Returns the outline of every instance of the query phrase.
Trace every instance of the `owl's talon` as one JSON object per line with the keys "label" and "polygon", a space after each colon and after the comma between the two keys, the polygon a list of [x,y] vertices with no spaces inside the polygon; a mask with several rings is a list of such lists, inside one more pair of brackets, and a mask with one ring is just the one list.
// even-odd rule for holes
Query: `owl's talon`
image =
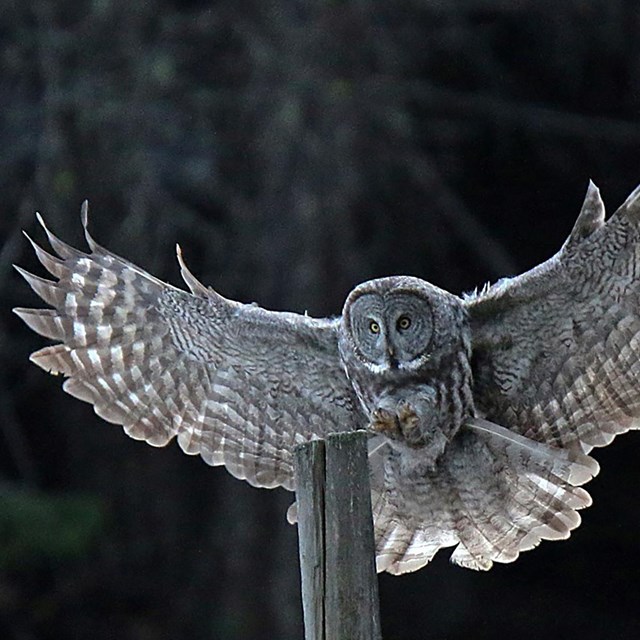
{"label": "owl's talon", "polygon": [[372,431],[386,435],[389,437],[398,437],[400,430],[399,431],[398,417],[392,412],[381,407],[374,409],[371,415],[371,420],[370,427]]}
{"label": "owl's talon", "polygon": [[376,433],[384,435],[395,440],[402,440],[411,447],[420,446],[424,444],[422,436],[419,427],[419,418],[413,405],[407,402],[401,402],[397,407],[395,411],[380,407],[372,411],[371,415],[370,430]]}
{"label": "owl's talon", "polygon": [[402,430],[405,435],[413,431],[418,427],[419,419],[415,409],[409,402],[403,402],[398,408],[398,420]]}

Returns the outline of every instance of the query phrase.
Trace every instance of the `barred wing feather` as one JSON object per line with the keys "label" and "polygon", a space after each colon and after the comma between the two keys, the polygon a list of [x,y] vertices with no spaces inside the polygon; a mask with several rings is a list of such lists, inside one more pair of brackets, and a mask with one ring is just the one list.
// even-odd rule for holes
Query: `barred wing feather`
{"label": "barred wing feather", "polygon": [[585,452],[609,444],[616,435],[640,427],[640,187],[633,192],[619,209],[605,222],[604,206],[597,188],[591,183],[579,217],[569,238],[558,254],[532,271],[497,284],[467,302],[472,324],[475,365],[476,405],[486,417],[534,440]]}
{"label": "barred wing feather", "polygon": [[82,218],[90,253],[81,252],[62,242],[41,223],[57,257],[31,242],[40,262],[57,281],[43,279],[16,267],[34,290],[52,309],[15,309],[16,313],[35,331],[57,342],[32,354],[31,360],[47,371],[65,375],[64,389],[75,397],[93,404],[96,413],[107,421],[123,425],[128,435],[156,446],[165,446],[174,436],[185,453],[198,454],[210,465],[225,465],[231,473],[257,486],[293,488],[291,453],[295,444],[333,431],[357,428],[364,420],[341,365],[337,347],[336,321],[314,319],[297,314],[273,312],[225,299],[196,280],[179,256],[183,276],[192,293],[168,285],[95,243],[88,232],[85,203]]}

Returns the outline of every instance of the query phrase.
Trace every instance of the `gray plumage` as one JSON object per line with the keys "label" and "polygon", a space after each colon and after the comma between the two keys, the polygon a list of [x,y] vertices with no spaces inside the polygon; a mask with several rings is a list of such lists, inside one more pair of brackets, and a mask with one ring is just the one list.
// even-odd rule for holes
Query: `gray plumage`
{"label": "gray plumage", "polygon": [[617,434],[637,427],[640,414],[640,282],[638,278],[640,243],[640,187],[606,223],[598,189],[591,183],[579,218],[560,252],[537,268],[462,299],[414,277],[396,276],[363,283],[350,292],[340,318],[322,321],[295,314],[274,312],[228,300],[198,282],[177,254],[190,294],[165,283],[96,244],[87,231],[86,203],[81,214],[90,254],[68,247],[44,227],[56,257],[32,242],[38,259],[57,281],[50,281],[17,269],[51,309],[15,309],[31,329],[56,342],[32,354],[30,359],[47,371],[65,375],[64,390],[93,405],[98,416],[123,426],[129,436],[163,447],[175,436],[182,449],[257,486],[294,488],[291,453],[296,444],[337,430],[370,429],[370,466],[378,569],[396,573],[415,570],[428,562],[441,547],[455,546],[452,561],[474,569],[489,569],[494,561],[509,562],[544,539],[566,538],[580,522],[578,510],[590,505],[590,495],[580,487],[598,472],[598,464],[588,455],[593,447],[608,445]]}

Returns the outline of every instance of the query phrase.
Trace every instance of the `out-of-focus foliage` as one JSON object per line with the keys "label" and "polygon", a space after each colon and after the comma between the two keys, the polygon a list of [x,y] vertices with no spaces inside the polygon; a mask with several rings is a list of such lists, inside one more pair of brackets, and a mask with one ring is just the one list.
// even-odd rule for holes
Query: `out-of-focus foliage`
{"label": "out-of-focus foliage", "polygon": [[14,569],[46,561],[57,562],[84,556],[90,551],[92,542],[102,527],[102,514],[98,500],[92,496],[54,495],[47,493],[19,490],[10,486],[0,487],[0,567],[4,569]]}
{"label": "out-of-focus foliage", "polygon": [[[410,272],[456,292],[534,265],[558,248],[572,225],[589,177],[602,187],[608,206],[616,205],[640,180],[640,13],[634,0],[393,0],[217,0],[56,0],[12,1],[0,11],[0,415],[0,478],[16,498],[15,509],[2,507],[1,522],[32,511],[42,526],[15,528],[14,544],[35,549],[21,566],[0,567],[0,638],[243,639],[296,640],[302,636],[294,529],[283,522],[289,494],[255,490],[170,448],[160,451],[128,440],[119,429],[99,422],[87,406],[62,394],[59,383],[27,363],[28,353],[43,344],[7,312],[36,302],[9,266],[12,261],[38,272],[20,229],[38,236],[32,212],[39,209],[59,236],[80,244],[79,206],[88,197],[95,238],[163,278],[178,281],[172,246],[179,240],[193,272],[227,296],[316,315],[337,313],[348,290],[364,278]],[[613,483],[601,516],[595,506],[570,543],[545,546],[514,564],[479,576],[448,567],[443,557],[415,576],[381,581],[384,632],[386,640],[435,638],[573,637],[582,620],[590,620],[580,637],[634,637],[640,629],[634,537],[640,526],[628,474],[636,470],[638,439],[600,454],[611,458],[602,475]],[[48,521],[45,493],[95,495],[110,517],[98,520],[91,497],[81,526]],[[75,531],[81,538],[63,563],[51,563],[50,553]],[[609,581],[594,592],[595,576],[606,575]]]}

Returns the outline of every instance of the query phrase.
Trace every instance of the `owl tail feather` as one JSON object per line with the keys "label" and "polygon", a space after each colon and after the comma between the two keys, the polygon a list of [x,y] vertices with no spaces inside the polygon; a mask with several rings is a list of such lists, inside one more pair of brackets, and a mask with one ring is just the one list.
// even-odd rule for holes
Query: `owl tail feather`
{"label": "owl tail feather", "polygon": [[527,459],[528,464],[539,464],[562,480],[573,486],[580,486],[588,482],[599,473],[599,465],[596,460],[578,450],[554,447],[547,444],[532,440],[489,421],[481,418],[473,418],[466,426],[472,430],[497,444],[501,444],[509,458]]}
{"label": "owl tail feather", "polygon": [[[451,557],[454,563],[473,569],[489,569],[494,562],[512,562],[522,552],[537,546],[542,539],[553,540],[566,539],[581,522],[577,511],[591,505],[591,496],[579,486],[587,482],[599,472],[599,466],[594,459],[577,450],[556,448],[527,438],[486,420],[475,418],[466,425],[470,431],[486,443],[497,459],[504,462],[496,470],[503,478],[506,493],[491,494],[482,510],[474,509],[472,501],[467,504],[466,516],[457,527],[458,545]],[[456,466],[449,469],[459,498],[465,502],[465,477],[456,477]],[[490,486],[487,478],[486,490]]]}

